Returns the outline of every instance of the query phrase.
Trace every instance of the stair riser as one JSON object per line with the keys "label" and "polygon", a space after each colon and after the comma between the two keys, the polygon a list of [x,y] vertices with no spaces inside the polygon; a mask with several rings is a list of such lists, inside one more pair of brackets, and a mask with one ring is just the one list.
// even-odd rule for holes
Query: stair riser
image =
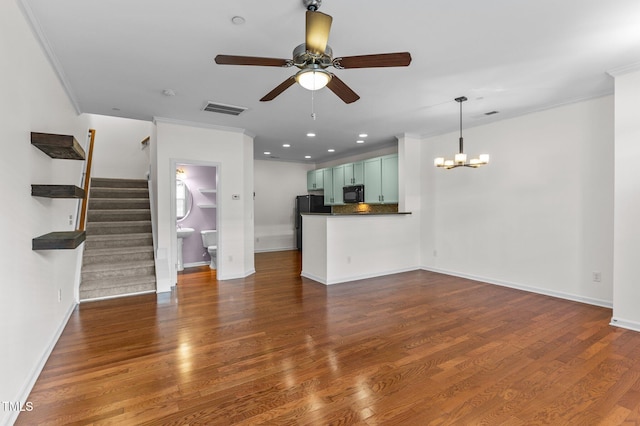
{"label": "stair riser", "polygon": [[153,244],[152,236],[150,235],[147,237],[143,237],[132,239],[111,240],[101,241],[93,241],[89,239],[85,241],[85,251],[92,249],[115,248],[127,248],[131,247],[152,246]]}
{"label": "stair riser", "polygon": [[155,275],[155,270],[154,266],[141,266],[139,267],[99,271],[88,272],[84,271],[81,273],[82,281],[109,280],[121,278]]}
{"label": "stair riser", "polygon": [[151,224],[145,225],[129,225],[121,223],[117,226],[107,226],[88,223],[86,231],[88,236],[95,235],[115,235],[119,234],[142,233],[151,233],[152,231]]}
{"label": "stair riser", "polygon": [[148,188],[148,184],[146,180],[136,180],[118,179],[96,178],[91,178],[91,188],[105,188],[103,187],[112,188]]}
{"label": "stair riser", "polygon": [[89,211],[94,210],[108,210],[115,209],[113,210],[136,209],[150,209],[150,204],[148,198],[132,199],[121,199],[117,200],[109,199],[92,199],[90,198],[88,207]]}
{"label": "stair riser", "polygon": [[80,290],[80,300],[85,300],[99,298],[103,298],[113,296],[125,296],[131,294],[145,292],[151,292],[156,290],[155,284],[147,284],[145,285],[129,286],[115,287],[102,289],[90,290]]}
{"label": "stair riser", "polygon": [[84,281],[81,287],[81,290],[92,291],[103,289],[108,289],[116,287],[155,286],[155,276],[142,276],[138,277],[134,277],[130,278],[124,277],[104,279]]}
{"label": "stair riser", "polygon": [[102,264],[115,264],[121,262],[144,261],[149,260],[153,260],[153,252],[129,253],[98,255],[93,255],[89,252],[85,251],[83,259],[83,265]]}
{"label": "stair riser", "polygon": [[88,222],[107,222],[114,221],[118,222],[127,221],[150,221],[151,219],[150,211],[142,212],[131,212],[125,211],[115,210],[112,212],[96,212],[88,211]]}
{"label": "stair riser", "polygon": [[90,197],[95,198],[129,198],[133,199],[140,198],[149,198],[148,190],[144,189],[128,189],[120,190],[122,189],[102,188],[92,188],[90,191]]}

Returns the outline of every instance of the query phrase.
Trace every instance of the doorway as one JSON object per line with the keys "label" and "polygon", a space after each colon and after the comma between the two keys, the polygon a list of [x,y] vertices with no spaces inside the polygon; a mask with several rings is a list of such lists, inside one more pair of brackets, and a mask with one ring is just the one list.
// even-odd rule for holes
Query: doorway
{"label": "doorway", "polygon": [[219,256],[220,250],[220,209],[218,193],[220,186],[220,163],[215,163],[173,159],[171,163],[173,177],[171,212],[172,223],[176,225],[177,248],[176,252],[177,256],[176,267],[178,272],[196,268],[203,270],[207,267],[217,272],[211,276],[217,276],[220,272]]}

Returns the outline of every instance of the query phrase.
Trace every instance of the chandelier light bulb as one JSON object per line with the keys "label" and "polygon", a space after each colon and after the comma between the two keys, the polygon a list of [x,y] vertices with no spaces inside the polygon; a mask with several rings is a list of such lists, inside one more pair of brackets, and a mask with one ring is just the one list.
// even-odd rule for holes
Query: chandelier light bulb
{"label": "chandelier light bulb", "polygon": [[455,154],[453,160],[442,157],[438,157],[434,159],[434,166],[448,169],[460,167],[466,167],[477,168],[489,163],[489,154],[480,154],[477,158],[473,158],[467,161],[467,154],[465,154],[463,148],[462,125],[462,102],[467,101],[467,98],[463,96],[455,99],[455,101],[459,103],[460,107],[460,125],[459,148],[459,152]]}

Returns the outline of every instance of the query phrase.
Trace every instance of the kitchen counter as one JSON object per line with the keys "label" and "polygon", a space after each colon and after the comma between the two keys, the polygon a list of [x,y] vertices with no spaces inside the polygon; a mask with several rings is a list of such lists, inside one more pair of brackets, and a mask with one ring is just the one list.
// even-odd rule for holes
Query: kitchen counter
{"label": "kitchen counter", "polygon": [[302,215],[303,226],[302,243],[302,276],[324,284],[333,284],[415,270],[420,261],[419,256],[419,240],[416,236],[418,218],[412,216],[410,212],[378,213],[342,213],[334,214],[308,213]]}
{"label": "kitchen counter", "polygon": [[410,215],[412,212],[368,212],[366,213],[300,213],[303,215],[326,216],[366,216],[373,216],[396,215]]}

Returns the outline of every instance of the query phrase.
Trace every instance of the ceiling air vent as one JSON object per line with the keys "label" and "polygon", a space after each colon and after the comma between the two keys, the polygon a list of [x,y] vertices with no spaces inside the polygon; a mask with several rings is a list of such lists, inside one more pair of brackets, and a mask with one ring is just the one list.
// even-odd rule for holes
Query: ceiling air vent
{"label": "ceiling air vent", "polygon": [[207,102],[202,111],[212,112],[230,115],[237,116],[244,112],[248,108],[212,102]]}

